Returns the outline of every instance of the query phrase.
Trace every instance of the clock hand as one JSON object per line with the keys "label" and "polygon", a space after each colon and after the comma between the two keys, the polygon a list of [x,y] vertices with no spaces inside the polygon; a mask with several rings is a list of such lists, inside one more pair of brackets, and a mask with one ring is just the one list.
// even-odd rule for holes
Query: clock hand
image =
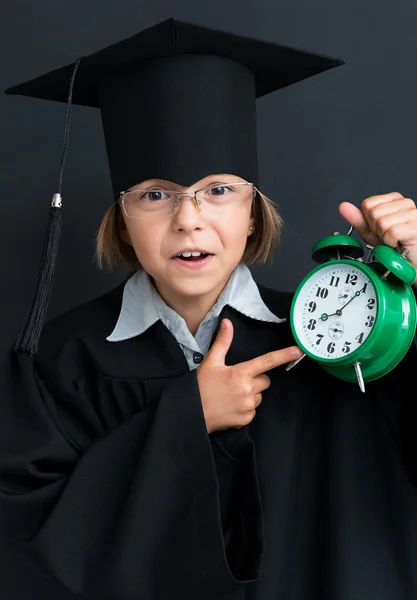
{"label": "clock hand", "polygon": [[330,316],[338,315],[336,316],[342,316],[342,312],[349,304],[351,302],[357,297],[360,296],[361,292],[365,289],[365,285],[361,290],[356,291],[355,293],[350,300],[339,309],[336,310],[336,312],[329,315],[325,313],[319,318],[326,321]]}
{"label": "clock hand", "polygon": [[336,312],[329,316],[337,315],[340,316],[342,315],[342,311],[358,296],[360,295],[361,291],[357,291],[347,303],[344,304],[341,308],[336,310]]}
{"label": "clock hand", "polygon": [[362,289],[355,292],[354,296],[345,304],[344,304],[340,310],[341,311],[343,311],[350,302],[356,298],[359,297],[362,292],[366,289],[366,285],[364,285]]}

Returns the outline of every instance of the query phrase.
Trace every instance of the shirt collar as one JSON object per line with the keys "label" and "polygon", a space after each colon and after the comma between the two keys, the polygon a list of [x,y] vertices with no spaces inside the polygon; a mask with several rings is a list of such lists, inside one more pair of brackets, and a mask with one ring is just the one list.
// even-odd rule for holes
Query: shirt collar
{"label": "shirt collar", "polygon": [[[126,283],[124,289],[121,310],[114,330],[106,339],[111,342],[122,341],[140,335],[160,319],[173,330],[181,318],[172,308],[168,307],[153,285],[149,276],[146,271],[142,270],[135,273]],[[280,318],[270,311],[263,301],[257,286],[248,267],[241,262],[233,272],[225,288],[215,304],[206,316],[204,321],[217,317],[226,304],[245,315],[256,320],[278,323],[285,322],[286,318]]]}
{"label": "shirt collar", "polygon": [[262,297],[249,269],[244,263],[240,263],[234,271],[229,281],[229,287],[227,296],[219,311],[216,315],[217,317],[222,307],[226,304],[247,316],[254,319],[264,321],[278,323],[285,322],[287,318],[281,318],[272,313],[263,301]]}

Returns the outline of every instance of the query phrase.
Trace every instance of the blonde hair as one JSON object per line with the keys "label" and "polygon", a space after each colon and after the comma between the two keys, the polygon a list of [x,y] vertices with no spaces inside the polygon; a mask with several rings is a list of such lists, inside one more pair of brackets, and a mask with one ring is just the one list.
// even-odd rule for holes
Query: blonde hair
{"label": "blonde hair", "polygon": [[[100,269],[107,267],[110,271],[116,267],[128,272],[137,271],[141,266],[132,246],[128,244],[123,235],[123,220],[122,209],[119,203],[114,203],[106,212],[101,223],[96,239],[96,261]],[[253,222],[254,232],[248,238],[242,261],[247,264],[265,263],[268,259],[272,261],[275,249],[280,239],[283,222],[273,202],[257,189],[253,206]]]}

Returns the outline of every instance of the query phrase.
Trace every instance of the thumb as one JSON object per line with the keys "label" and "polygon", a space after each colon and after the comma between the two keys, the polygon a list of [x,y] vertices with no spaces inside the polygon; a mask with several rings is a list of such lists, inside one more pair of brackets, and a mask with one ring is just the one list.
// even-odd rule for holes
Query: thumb
{"label": "thumb", "polygon": [[219,331],[213,344],[205,359],[210,358],[210,361],[217,366],[224,366],[226,355],[232,343],[234,330],[232,322],[228,319],[223,319]]}
{"label": "thumb", "polygon": [[378,237],[372,232],[364,215],[360,209],[350,202],[342,202],[339,206],[339,212],[346,221],[355,228],[358,233],[366,243],[375,246],[381,243]]}

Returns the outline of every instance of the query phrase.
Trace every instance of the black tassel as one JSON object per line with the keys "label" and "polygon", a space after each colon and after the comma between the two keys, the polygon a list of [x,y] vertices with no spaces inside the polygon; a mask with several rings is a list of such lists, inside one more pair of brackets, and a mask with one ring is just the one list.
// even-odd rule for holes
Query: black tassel
{"label": "black tassel", "polygon": [[15,351],[21,354],[29,354],[33,356],[37,353],[40,338],[46,317],[52,286],[61,231],[62,215],[62,211],[61,207],[56,206],[51,206],[49,214],[49,223],[43,249],[41,263],[36,290],[30,310],[25,320],[22,331],[15,346]]}
{"label": "black tassel", "polygon": [[25,319],[22,330],[15,345],[15,351],[20,354],[27,354],[34,356],[37,352],[42,331],[46,318],[52,287],[61,232],[62,214],[62,203],[61,198],[63,175],[67,155],[72,105],[72,96],[75,77],[81,59],[78,59],[75,64],[70,83],[63,145],[58,189],[58,193],[54,194],[49,214],[49,222],[44,244],[36,290],[30,310]]}

